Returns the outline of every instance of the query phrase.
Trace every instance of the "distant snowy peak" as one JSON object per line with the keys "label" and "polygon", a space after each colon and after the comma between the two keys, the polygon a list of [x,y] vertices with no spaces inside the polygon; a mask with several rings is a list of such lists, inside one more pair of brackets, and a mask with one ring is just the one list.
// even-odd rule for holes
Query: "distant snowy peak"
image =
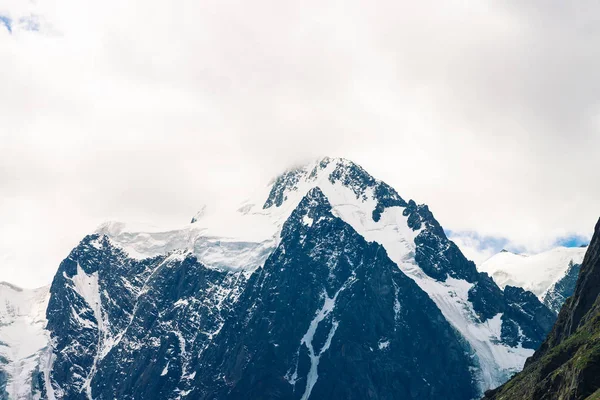
{"label": "distant snowy peak", "polygon": [[20,317],[27,317],[34,321],[45,320],[45,304],[49,295],[49,286],[45,286],[37,289],[24,289],[6,282],[0,282],[0,328],[13,322]]}
{"label": "distant snowy peak", "polygon": [[580,264],[583,260],[586,248],[582,247],[571,248],[563,247],[558,247],[548,251],[534,255],[517,254],[506,251],[498,253],[480,265],[479,270],[490,274],[499,286],[503,288],[508,285],[521,287],[532,292],[542,300],[547,291],[565,275],[572,264]]}
{"label": "distant snowy peak", "polygon": [[297,195],[304,196],[308,190],[317,184],[341,185],[351,190],[357,198],[367,202],[370,193],[375,194],[386,192],[389,198],[399,203],[399,205],[406,206],[407,204],[393,189],[382,182],[374,178],[361,167],[353,162],[342,158],[330,158],[326,157],[313,163],[300,167],[288,170],[274,180],[271,186],[269,195],[262,208],[280,207],[295,191]]}
{"label": "distant snowy peak", "polygon": [[46,322],[45,312],[49,297],[49,286],[36,289],[23,289],[5,282],[0,282],[0,398],[19,399],[32,399],[32,387],[36,387],[32,382],[43,349],[47,347],[49,338],[45,330]]}

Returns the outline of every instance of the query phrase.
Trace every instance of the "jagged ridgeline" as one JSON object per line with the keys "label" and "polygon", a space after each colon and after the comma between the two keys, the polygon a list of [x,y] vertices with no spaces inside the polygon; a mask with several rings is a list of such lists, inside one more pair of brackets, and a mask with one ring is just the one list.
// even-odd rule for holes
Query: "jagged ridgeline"
{"label": "jagged ridgeline", "polygon": [[53,281],[47,313],[50,340],[33,379],[37,397],[52,399],[445,399],[470,400],[505,382],[541,344],[556,317],[534,294],[509,285],[502,291],[486,273],[480,273],[447,236],[426,205],[404,200],[392,187],[372,177],[359,166],[347,160],[323,158],[314,163],[285,172],[260,193],[229,214],[212,214],[210,208],[198,213],[188,225],[173,231],[151,231],[111,222],[85,238],[61,264]]}
{"label": "jagged ridgeline", "polygon": [[591,400],[600,399],[600,219],[596,226],[594,235],[585,255],[575,287],[574,295],[566,301],[559,314],[558,319],[550,334],[543,344],[527,362],[525,369],[500,388],[486,393],[485,399],[504,400]]}

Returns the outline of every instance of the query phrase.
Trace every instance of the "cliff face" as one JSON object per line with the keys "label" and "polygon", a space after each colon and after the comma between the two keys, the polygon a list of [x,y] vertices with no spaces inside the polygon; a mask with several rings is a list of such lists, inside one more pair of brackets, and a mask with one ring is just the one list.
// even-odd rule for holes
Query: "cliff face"
{"label": "cliff face", "polygon": [[556,324],[544,343],[527,362],[524,370],[498,389],[486,392],[485,399],[506,400],[554,400],[600,399],[600,219],[595,228],[595,232],[582,264],[574,295],[567,300],[560,312]]}
{"label": "cliff face", "polygon": [[559,313],[566,300],[574,294],[580,270],[581,264],[579,263],[574,263],[571,261],[565,274],[561,279],[552,285],[544,295],[542,300],[545,305],[557,314]]}

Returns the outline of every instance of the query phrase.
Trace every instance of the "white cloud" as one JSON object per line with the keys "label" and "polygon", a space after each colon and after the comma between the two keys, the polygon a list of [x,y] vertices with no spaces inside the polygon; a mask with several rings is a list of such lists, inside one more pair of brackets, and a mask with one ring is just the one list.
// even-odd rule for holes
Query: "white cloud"
{"label": "white cloud", "polygon": [[466,257],[479,265],[494,255],[507,247],[510,247],[508,240],[500,238],[489,238],[483,237],[473,232],[452,232],[449,236],[461,250]]}
{"label": "white cloud", "polygon": [[171,224],[187,221],[202,204],[236,200],[290,164],[324,154],[351,158],[398,189],[402,196],[428,204],[445,228],[503,237],[528,249],[541,249],[566,234],[589,234],[597,217],[599,128],[600,40],[594,18],[600,10],[594,3],[562,6],[555,2],[469,2],[349,1],[345,2],[231,1],[130,1],[85,2],[72,0],[0,0],[0,14],[15,20],[34,15],[41,25],[38,33],[16,27],[11,34],[0,26],[0,216],[0,278],[30,287],[50,281],[57,265],[84,234],[106,219],[143,220]]}

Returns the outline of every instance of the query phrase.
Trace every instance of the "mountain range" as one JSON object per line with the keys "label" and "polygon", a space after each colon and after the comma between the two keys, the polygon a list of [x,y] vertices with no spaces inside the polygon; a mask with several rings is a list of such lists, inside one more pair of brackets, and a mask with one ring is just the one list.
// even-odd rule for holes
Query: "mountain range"
{"label": "mountain range", "polygon": [[19,313],[1,309],[3,319],[12,314],[17,318],[6,326],[29,322],[34,328],[27,352],[18,352],[19,345],[2,338],[0,398],[21,399],[413,399],[475,399],[509,379],[541,345],[557,317],[534,293],[509,284],[501,287],[486,272],[480,272],[447,237],[427,205],[404,199],[392,187],[368,174],[364,169],[349,160],[325,158],[284,172],[238,208],[227,213],[198,212],[187,225],[175,230],[155,230],[114,222],[105,224],[82,240],[61,263],[49,289],[27,292],[6,286],[10,302],[20,301]]}

